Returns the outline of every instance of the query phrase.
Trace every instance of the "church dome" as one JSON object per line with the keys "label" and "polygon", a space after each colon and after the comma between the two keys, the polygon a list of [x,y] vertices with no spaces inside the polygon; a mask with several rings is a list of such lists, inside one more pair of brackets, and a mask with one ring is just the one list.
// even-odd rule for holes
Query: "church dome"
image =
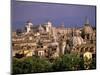
{"label": "church dome", "polygon": [[80,36],[74,36],[73,38],[72,36],[72,40],[71,38],[73,45],[74,46],[80,45],[84,43],[83,38]]}
{"label": "church dome", "polygon": [[93,29],[89,23],[89,21],[86,17],[86,21],[85,24],[83,28],[83,33],[85,34],[89,34],[93,33]]}
{"label": "church dome", "polygon": [[91,26],[89,25],[85,25],[83,28],[84,35],[85,34],[89,34],[93,33],[93,30]]}

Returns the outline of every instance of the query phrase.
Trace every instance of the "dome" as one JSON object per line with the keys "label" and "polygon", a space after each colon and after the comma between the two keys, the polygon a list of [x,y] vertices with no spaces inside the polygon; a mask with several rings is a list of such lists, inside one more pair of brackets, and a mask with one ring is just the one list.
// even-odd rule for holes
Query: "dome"
{"label": "dome", "polygon": [[89,34],[93,33],[93,30],[90,24],[89,25],[89,20],[86,16],[86,21],[84,26],[83,29],[83,33],[85,34]]}
{"label": "dome", "polygon": [[89,25],[85,25],[83,28],[84,35],[85,34],[89,34],[93,33],[93,30],[91,26]]}
{"label": "dome", "polygon": [[80,45],[84,43],[83,38],[80,36],[74,36],[73,38],[72,36],[72,40],[73,46],[75,46]]}

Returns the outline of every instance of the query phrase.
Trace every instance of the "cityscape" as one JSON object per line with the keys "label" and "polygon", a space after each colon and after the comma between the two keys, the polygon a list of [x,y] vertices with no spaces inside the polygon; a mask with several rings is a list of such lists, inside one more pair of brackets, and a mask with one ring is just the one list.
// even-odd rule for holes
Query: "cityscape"
{"label": "cityscape", "polygon": [[83,25],[70,27],[65,27],[67,26],[66,23],[62,23],[58,25],[56,25],[50,20],[47,21],[47,18],[45,23],[37,24],[37,25],[33,23],[32,19],[25,22],[23,28],[17,29],[11,32],[12,42],[12,66],[13,74],[17,74],[34,73],[38,73],[51,72],[66,71],[70,71],[85,70],[96,69],[96,26],[91,24],[90,19],[89,21],[88,17],[85,16]]}

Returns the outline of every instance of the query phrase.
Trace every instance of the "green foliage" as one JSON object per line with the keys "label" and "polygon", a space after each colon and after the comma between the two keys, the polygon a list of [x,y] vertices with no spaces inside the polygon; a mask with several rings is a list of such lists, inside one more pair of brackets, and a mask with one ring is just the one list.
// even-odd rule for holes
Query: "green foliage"
{"label": "green foliage", "polygon": [[41,59],[37,57],[38,58],[34,57],[28,57],[26,58],[19,59],[15,58],[13,60],[13,74],[17,74],[20,73],[18,74],[27,73],[32,73],[35,72],[33,73],[42,72],[46,72],[50,71],[51,66],[50,62],[49,62],[45,59]]}
{"label": "green foliage", "polygon": [[[84,62],[83,58],[78,55],[79,54],[71,53],[72,54],[67,54],[55,59],[54,58],[52,62],[48,59],[40,58],[35,56],[31,57],[27,57],[19,59],[15,58],[13,58],[13,69],[12,67],[13,74],[20,74],[24,73],[22,74],[29,73],[34,73],[49,72],[61,71],[65,71],[80,70],[84,70]],[[92,63],[90,66],[90,69],[95,69],[96,67],[96,60],[97,59],[93,58]]]}
{"label": "green foliage", "polygon": [[53,67],[55,70],[59,71],[63,71],[74,70],[78,70],[79,65],[80,61],[80,59],[79,55],[75,54],[67,54],[63,56],[62,57],[57,59],[54,64]]}

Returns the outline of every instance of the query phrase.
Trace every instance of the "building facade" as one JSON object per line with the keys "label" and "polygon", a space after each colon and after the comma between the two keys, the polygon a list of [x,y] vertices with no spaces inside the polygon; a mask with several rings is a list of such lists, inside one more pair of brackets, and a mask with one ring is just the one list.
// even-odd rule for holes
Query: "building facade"
{"label": "building facade", "polygon": [[[96,29],[93,29],[91,25],[90,26],[89,22],[86,22],[83,27],[79,28],[68,28],[64,27],[64,24],[63,24],[59,27],[54,27],[50,21],[48,21],[48,22],[44,24],[36,25],[36,26],[32,24],[33,23],[29,21],[27,22],[26,23],[25,29],[24,31],[20,33],[14,32],[12,32],[12,50],[13,56],[20,57],[24,57],[36,55],[35,56],[50,58],[55,58],[65,54],[68,52],[69,53],[73,52],[80,53],[80,54],[85,52],[88,51],[94,54],[95,54],[96,50]],[[19,34],[21,35],[18,35]]]}

